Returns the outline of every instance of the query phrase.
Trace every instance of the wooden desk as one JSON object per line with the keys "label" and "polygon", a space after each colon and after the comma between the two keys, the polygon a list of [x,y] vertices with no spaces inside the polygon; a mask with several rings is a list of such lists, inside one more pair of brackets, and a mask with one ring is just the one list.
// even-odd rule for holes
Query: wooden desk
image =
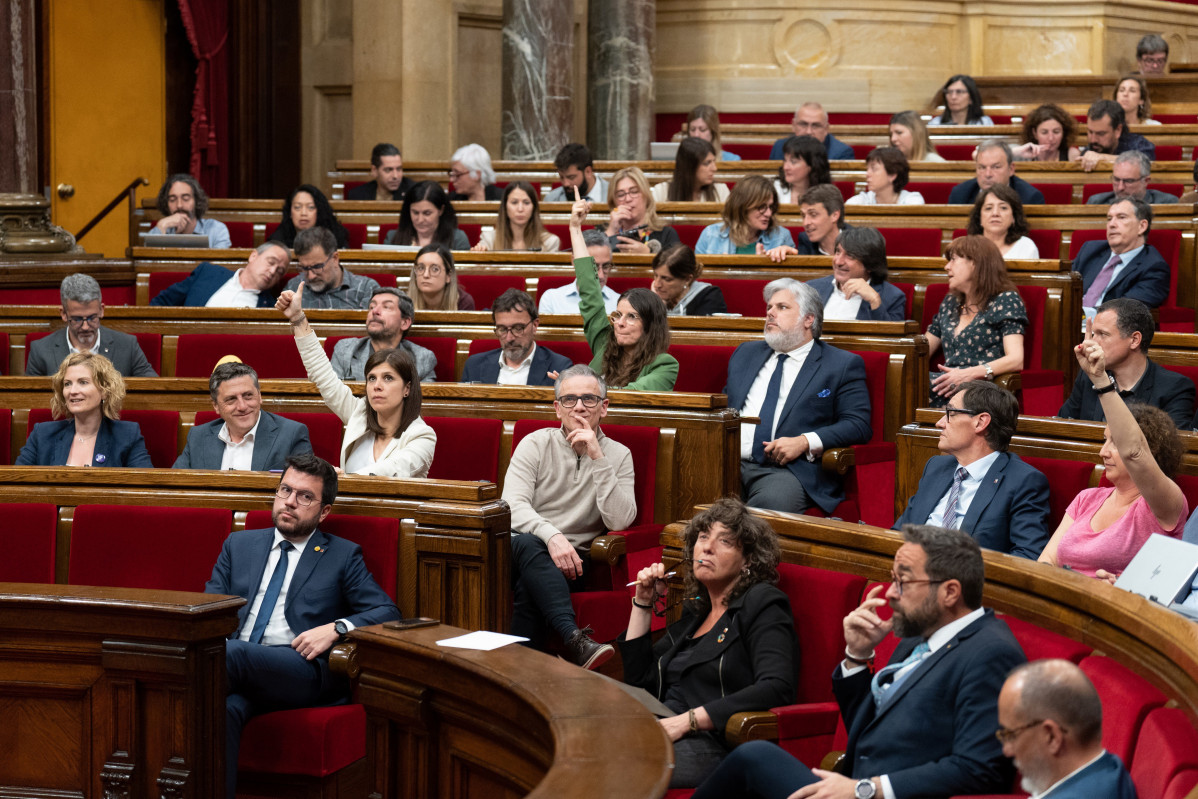
{"label": "wooden desk", "polygon": [[612,683],[561,660],[517,645],[485,652],[439,648],[435,641],[465,632],[451,627],[441,626],[403,632],[374,627],[352,632],[361,673],[354,696],[368,712],[367,753],[371,796],[393,799],[401,797],[441,797],[460,799],[525,796],[546,799],[620,796],[635,799],[655,799],[663,794],[669,781],[673,752],[658,722],[642,705]]}
{"label": "wooden desk", "polygon": [[237,628],[237,612],[244,599],[182,592],[0,583],[0,693],[6,730],[0,736],[5,745],[0,767],[0,782],[9,796],[224,797],[224,639]]}

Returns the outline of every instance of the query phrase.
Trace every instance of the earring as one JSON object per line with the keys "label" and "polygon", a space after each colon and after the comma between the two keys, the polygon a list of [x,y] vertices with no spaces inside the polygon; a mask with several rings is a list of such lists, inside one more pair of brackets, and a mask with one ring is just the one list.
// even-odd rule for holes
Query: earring
{"label": "earring", "polygon": [[742,575],[746,577],[751,576],[751,569],[747,565],[742,568]]}

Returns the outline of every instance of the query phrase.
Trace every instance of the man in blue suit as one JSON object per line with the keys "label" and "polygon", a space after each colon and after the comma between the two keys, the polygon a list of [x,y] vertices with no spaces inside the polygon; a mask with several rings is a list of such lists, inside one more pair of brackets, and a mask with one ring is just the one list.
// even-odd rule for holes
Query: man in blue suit
{"label": "man in blue suit", "polygon": [[965,530],[983,547],[1036,561],[1049,539],[1049,488],[1046,476],[1007,450],[1018,420],[1018,403],[1013,394],[987,381],[968,381],[951,397],[937,426],[941,431],[938,446],[942,454],[927,461],[916,493],[893,528],[900,529],[906,524],[932,524]]}
{"label": "man in blue suit", "polygon": [[240,596],[248,602],[239,610],[239,628],[226,643],[227,698],[226,703],[226,796],[234,798],[241,731],[252,716],[275,710],[343,702],[349,695],[348,682],[329,671],[328,651],[340,637],[359,626],[377,624],[401,618],[397,607],[369,573],[357,544],[319,531],[317,526],[330,512],[337,493],[338,478],[332,466],[311,454],[289,457],[272,505],[274,528],[233,532],[226,540],[204,592]]}
{"label": "man in blue suit", "polygon": [[973,204],[980,192],[997,184],[1007,185],[1017,193],[1024,205],[1035,204],[1046,204],[1042,192],[1015,175],[1015,165],[1013,153],[1008,143],[1000,139],[988,139],[979,145],[975,154],[975,165],[976,177],[959,184],[952,189],[948,200],[948,204]]}
{"label": "man in blue suit", "polygon": [[313,452],[306,425],[261,410],[262,400],[257,373],[248,365],[237,361],[219,364],[210,376],[210,396],[214,409],[221,418],[195,427],[190,431],[184,451],[179,455],[172,468],[267,471],[282,469],[288,456]]}
{"label": "man in blue suit", "polygon": [[[871,799],[1008,793],[1014,772],[994,734],[998,726],[997,697],[1009,671],[1027,659],[1005,622],[981,606],[985,568],[978,544],[962,531],[910,524],[902,530],[904,542],[895,555],[891,583],[882,599],[879,585],[845,618],[845,658],[833,674],[833,688],[849,737],[840,771],[811,770],[773,743],[755,741],[736,748],[694,794],[694,799],[725,797],[807,798],[813,796]],[[887,666],[870,675],[876,646],[892,631],[901,640]],[[883,621],[876,611],[889,603],[893,619]]]}
{"label": "man in blue suit", "polygon": [[1139,300],[1150,308],[1160,307],[1168,297],[1170,289],[1171,269],[1160,253],[1146,241],[1153,215],[1151,206],[1142,199],[1128,197],[1113,203],[1107,213],[1106,241],[1091,241],[1083,244],[1072,264],[1073,271],[1080,273],[1083,281],[1083,311],[1086,317],[1093,316],[1096,307],[1106,301],[1123,297]]}
{"label": "man in blue suit", "polygon": [[1011,758],[1022,776],[1022,788],[1034,796],[1041,796],[1050,791],[1053,799],[1135,799],[1137,794],[1130,776],[1117,756],[1104,750],[1102,743],[1102,705],[1096,690],[1086,675],[1077,665],[1063,659],[1042,659],[1016,667],[1006,681],[998,699],[998,739],[1002,742],[1004,754]]}
{"label": "man in blue suit", "polygon": [[186,279],[167,287],[151,300],[151,305],[199,307],[273,307],[277,297],[277,284],[290,262],[290,251],[279,242],[268,242],[261,245],[250,255],[246,265],[235,272],[218,265],[207,262],[200,263]]}
{"label": "man in blue suit", "polygon": [[517,289],[508,289],[492,303],[492,316],[500,348],[470,355],[464,366],[461,382],[470,382],[509,385],[553,386],[559,372],[574,365],[570,359],[536,343],[536,333],[539,323],[537,306],[529,294]]}
{"label": "man in blue suit", "polygon": [[743,496],[748,506],[800,513],[813,505],[830,514],[844,497],[839,479],[822,469],[820,457],[825,449],[869,442],[871,436],[870,403],[862,358],[820,342],[824,306],[814,288],[786,277],[768,283],[764,291],[766,302],[765,340],[743,343],[730,358],[726,390],[729,406],[738,409],[744,417],[760,417],[760,423],[741,425],[741,477]]}
{"label": "man in blue suit", "polygon": [[901,321],[906,318],[906,296],[902,290],[886,281],[888,270],[885,239],[875,227],[851,227],[843,230],[836,241],[831,275],[808,281],[809,285],[817,291],[823,303],[825,319],[848,320]]}
{"label": "man in blue suit", "polygon": [[[809,102],[801,105],[796,111],[791,124],[794,136],[811,135],[823,143],[829,160],[854,160],[854,154],[851,146],[839,140],[829,132],[829,119],[827,113],[819,103]],[[789,137],[782,137],[773,144],[770,155],[770,160],[783,160],[783,146]]]}

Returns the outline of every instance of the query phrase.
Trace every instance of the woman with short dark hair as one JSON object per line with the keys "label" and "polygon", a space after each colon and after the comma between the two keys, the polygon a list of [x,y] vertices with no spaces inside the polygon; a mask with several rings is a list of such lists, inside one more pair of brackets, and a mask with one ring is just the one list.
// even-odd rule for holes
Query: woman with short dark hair
{"label": "woman with short dark hair", "polygon": [[845,205],[874,205],[887,204],[910,205],[922,205],[925,201],[920,193],[905,190],[909,177],[909,165],[907,159],[899,148],[891,146],[877,148],[870,152],[866,160],[866,191],[847,199]]}
{"label": "woman with short dark hair", "polygon": [[388,232],[385,238],[385,244],[423,247],[432,244],[440,244],[448,249],[461,251],[471,249],[466,234],[458,228],[456,212],[445,190],[436,181],[423,181],[412,186],[405,195],[398,220],[398,227]]}
{"label": "woman with short dark hair", "polygon": [[652,263],[653,275],[652,290],[665,304],[668,315],[706,316],[727,313],[726,302],[719,287],[699,281],[703,266],[698,263],[692,250],[684,245],[677,245],[657,254]]}
{"label": "woman with short dark hair", "polygon": [[1037,245],[1026,235],[1029,230],[1022,203],[1016,191],[1005,184],[996,184],[980,191],[972,209],[967,228],[968,235],[982,235],[997,246],[1005,260],[1034,260],[1040,257]]}
{"label": "woman with short dark hair", "polygon": [[798,204],[803,195],[812,187],[832,183],[829,161],[823,143],[812,136],[790,136],[783,144],[783,159],[774,182],[774,189],[778,196],[778,201],[783,204]]}

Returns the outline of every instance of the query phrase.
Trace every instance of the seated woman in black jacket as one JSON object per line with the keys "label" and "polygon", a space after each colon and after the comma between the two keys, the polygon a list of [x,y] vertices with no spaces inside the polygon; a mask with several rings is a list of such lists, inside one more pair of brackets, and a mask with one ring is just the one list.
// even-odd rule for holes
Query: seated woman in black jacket
{"label": "seated woman in black jacket", "polygon": [[692,250],[685,245],[679,244],[659,252],[654,258],[652,265],[654,277],[651,288],[665,303],[668,315],[706,316],[727,311],[726,302],[719,287],[698,280],[703,267],[698,263]]}
{"label": "seated woman in black jacket", "polygon": [[752,514],[740,500],[724,497],[691,519],[683,534],[685,557],[693,564],[685,584],[684,614],[655,645],[649,633],[654,602],[665,594],[665,567],[660,562],[640,570],[628,628],[619,640],[626,682],[649,691],[678,715],[659,720],[673,744],[675,765],[669,787],[696,787],[728,753],[723,730],[732,714],[794,703],[800,653],[788,596],[775,586],[780,550],[776,534],[764,520]]}
{"label": "seated woman in black jacket", "polygon": [[315,227],[322,227],[329,230],[334,234],[339,249],[349,248],[349,233],[337,219],[330,203],[321,190],[309,184],[301,184],[292,191],[282,206],[282,217],[279,225],[269,238],[272,241],[277,241],[289,248],[293,247],[295,238],[299,231]]}

